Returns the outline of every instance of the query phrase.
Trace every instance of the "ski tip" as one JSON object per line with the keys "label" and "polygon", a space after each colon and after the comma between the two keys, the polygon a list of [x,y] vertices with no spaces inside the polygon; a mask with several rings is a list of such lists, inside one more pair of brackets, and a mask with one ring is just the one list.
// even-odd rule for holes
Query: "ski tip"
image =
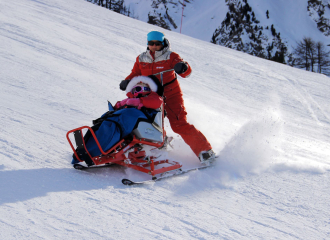
{"label": "ski tip", "polygon": [[128,186],[136,184],[134,182],[128,179],[122,179],[122,183],[125,185],[129,185]]}

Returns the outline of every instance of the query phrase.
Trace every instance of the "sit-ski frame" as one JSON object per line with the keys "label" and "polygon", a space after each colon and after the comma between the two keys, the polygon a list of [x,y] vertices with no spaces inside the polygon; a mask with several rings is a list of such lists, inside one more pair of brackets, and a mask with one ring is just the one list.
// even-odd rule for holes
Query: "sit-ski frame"
{"label": "sit-ski frame", "polygon": [[[117,164],[143,172],[149,174],[153,177],[158,174],[162,174],[171,171],[179,169],[183,166],[180,163],[166,159],[164,160],[159,160],[155,161],[155,156],[146,156],[146,152],[142,150],[139,146],[141,144],[152,146],[158,148],[163,146],[165,139],[165,132],[163,128],[163,142],[151,142],[144,139],[138,139],[133,135],[133,140],[122,139],[110,149],[106,151],[103,150],[92,128],[87,126],[79,127],[68,132],[66,136],[69,143],[73,151],[75,156],[78,161],[83,162],[79,156],[69,137],[69,135],[73,133],[77,147],[77,149],[81,149],[84,150],[83,155],[90,158],[95,165],[112,164]],[[101,153],[101,156],[91,156],[86,147],[86,144],[83,135],[83,129],[89,130],[97,145]],[[155,75],[161,74],[161,82],[163,86],[163,73],[174,70],[170,69],[156,74]],[[155,166],[162,164],[166,164],[170,166],[155,169]],[[128,153],[127,157],[124,153],[133,148],[135,149]],[[162,117],[164,120],[164,106],[162,106]],[[163,126],[164,129],[164,123]]]}

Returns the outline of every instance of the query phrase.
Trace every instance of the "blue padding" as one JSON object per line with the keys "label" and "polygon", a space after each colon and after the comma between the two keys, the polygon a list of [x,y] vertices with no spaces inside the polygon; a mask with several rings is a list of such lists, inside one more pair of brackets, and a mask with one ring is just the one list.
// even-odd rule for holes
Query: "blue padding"
{"label": "blue padding", "polygon": [[[147,118],[143,112],[137,109],[133,108],[128,108],[117,111],[112,115],[104,120],[101,124],[97,130],[95,130],[95,134],[103,150],[103,151],[107,151],[117,143],[123,138],[130,134],[139,120],[143,119],[147,120]],[[86,146],[92,157],[96,156],[101,155],[101,153],[93,137],[90,137],[87,142]]]}
{"label": "blue padding", "polygon": [[111,103],[111,102],[108,101],[108,107],[109,111],[114,111],[114,109]]}

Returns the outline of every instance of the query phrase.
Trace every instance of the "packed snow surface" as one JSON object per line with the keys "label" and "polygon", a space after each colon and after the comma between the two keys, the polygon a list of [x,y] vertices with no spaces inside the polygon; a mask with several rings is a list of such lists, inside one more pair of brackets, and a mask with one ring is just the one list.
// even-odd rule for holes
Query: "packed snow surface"
{"label": "packed snow surface", "polygon": [[[114,102],[125,98],[125,93],[118,89],[119,82],[129,74],[137,55],[146,50],[146,32],[159,28],[118,14],[81,0],[17,0],[0,2],[0,120],[0,239],[330,239],[330,193],[329,189],[330,165],[330,82],[328,77],[268,61],[162,29],[172,44],[172,48],[191,64],[193,72],[189,79],[180,79],[189,121],[204,133],[219,156],[215,167],[143,186],[129,187],[122,185],[121,178],[147,179],[144,174],[118,167],[99,169],[89,173],[74,170],[70,164],[72,152],[65,136],[68,130],[85,125],[91,125],[91,121],[107,111],[107,100]],[[181,161],[185,168],[199,165],[198,159],[180,137],[173,133],[166,121],[166,132],[174,138],[173,147],[168,154],[170,158]]]}

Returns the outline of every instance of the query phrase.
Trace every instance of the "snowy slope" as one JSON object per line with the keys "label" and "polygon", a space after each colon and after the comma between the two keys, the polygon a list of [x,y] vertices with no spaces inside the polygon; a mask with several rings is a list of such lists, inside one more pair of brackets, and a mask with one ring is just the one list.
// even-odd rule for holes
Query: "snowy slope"
{"label": "snowy slope", "polygon": [[[282,0],[272,1],[256,0],[251,1],[251,6],[256,15],[256,17],[261,23],[264,27],[273,25],[277,32],[280,32],[281,36],[286,44],[290,52],[293,51],[292,47],[296,47],[296,43],[300,41],[305,37],[309,37],[316,41],[320,41],[326,44],[329,42],[329,37],[326,37],[321,31],[317,29],[317,25],[315,21],[310,17],[307,11],[308,0],[304,1],[298,0],[289,0],[291,1]],[[269,11],[269,19],[267,19],[266,14],[267,9]],[[325,9],[328,14],[330,9]],[[269,37],[271,36],[271,32],[269,29]]]}
{"label": "snowy slope", "polygon": [[[194,72],[188,80],[180,79],[190,122],[205,134],[220,157],[214,168],[139,187],[125,187],[119,181],[124,177],[142,179],[144,175],[120,167],[100,169],[92,173],[79,172],[70,167],[71,151],[65,137],[67,131],[79,126],[88,125],[107,110],[107,99],[114,102],[126,97],[118,88],[119,81],[129,74],[136,56],[145,49],[146,33],[155,27],[80,0],[36,1],[17,0],[14,4],[7,1],[0,1],[0,120],[0,239],[326,239],[330,238],[330,206],[329,202],[330,152],[329,148],[330,134],[329,77],[288,67],[172,32],[162,30],[170,40],[175,51],[191,64]],[[167,124],[167,132],[175,137],[170,157],[182,161],[185,167],[198,165],[198,160],[180,138],[171,131]]]}
{"label": "snowy slope", "polygon": [[[153,8],[153,0],[125,0],[125,6],[129,7],[134,13],[133,15],[141,21],[148,22],[148,14],[156,12],[164,16],[167,8],[168,13],[175,23],[177,28],[170,24],[169,25],[172,31],[179,33],[181,29],[182,34],[206,41],[210,41],[213,33],[225,18],[228,7],[225,1],[211,0],[206,1],[198,0],[191,1],[187,3],[182,12],[182,4],[178,3],[181,1],[170,1],[163,5],[160,0],[158,8]],[[181,19],[182,21],[182,28],[181,25]],[[182,20],[182,14],[184,15]]]}
{"label": "snowy slope", "polygon": [[[205,1],[199,0],[189,1],[183,11],[182,29],[181,27],[182,11],[182,5],[177,3],[179,1],[170,1],[166,4],[159,3],[159,8],[152,8],[153,1],[149,0],[125,0],[125,6],[129,7],[135,17],[144,22],[148,22],[148,14],[155,11],[165,17],[166,7],[169,15],[174,21],[178,27],[175,29],[170,23],[169,25],[172,31],[179,33],[181,29],[182,34],[206,41],[210,42],[214,32],[226,18],[226,14],[229,10],[226,1],[212,0]],[[318,16],[310,17],[307,10],[308,0],[275,0],[247,0],[260,24],[264,29],[263,33],[270,39],[273,39],[270,28],[273,24],[278,34],[279,32],[290,53],[296,45],[296,42],[300,41],[305,37],[311,37],[315,42],[320,41],[327,45],[329,41],[329,37],[325,36],[321,31],[317,29],[317,25],[313,18]],[[330,12],[329,8],[325,8],[325,13],[324,17],[328,18]],[[266,14],[267,9],[269,12],[269,19],[267,19]]]}

